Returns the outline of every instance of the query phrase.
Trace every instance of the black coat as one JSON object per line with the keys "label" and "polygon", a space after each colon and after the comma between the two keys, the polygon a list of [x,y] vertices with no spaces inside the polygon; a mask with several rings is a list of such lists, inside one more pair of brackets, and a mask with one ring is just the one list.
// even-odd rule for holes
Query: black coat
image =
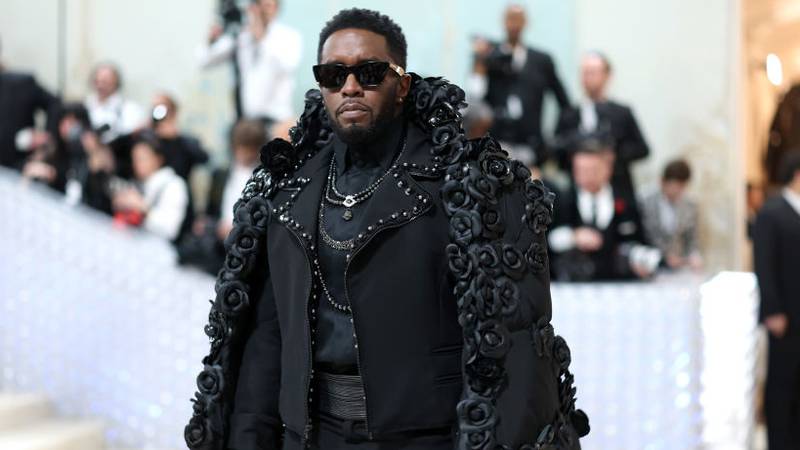
{"label": "black coat", "polygon": [[[458,448],[467,448],[467,441],[504,442],[516,447],[524,443],[555,443],[565,449],[579,448],[577,437],[589,431],[586,418],[575,409],[567,346],[552,330],[544,229],[550,217],[551,198],[540,183],[530,182],[530,173],[521,164],[509,161],[491,139],[467,143],[456,111],[464,92],[439,80],[414,78],[410,104],[421,110],[408,110],[409,130],[408,143],[399,168],[380,185],[364,211],[367,228],[356,240],[345,274],[358,350],[358,364],[366,392],[368,433],[378,441],[405,432],[453,426],[459,431]],[[308,439],[314,405],[312,354],[316,305],[321,295],[312,269],[317,241],[317,214],[332,150],[319,92],[309,91],[305,112],[293,134],[293,145],[277,139],[263,149],[264,168],[257,171],[237,206],[235,228],[226,242],[229,253],[219,279],[208,331],[213,346],[198,380],[195,414],[185,432],[190,448],[236,448],[278,448],[282,426]],[[419,96],[428,95],[429,108]]]}
{"label": "black coat", "polygon": [[800,336],[800,270],[800,215],[796,212],[782,195],[776,195],[767,201],[757,215],[753,236],[755,271],[758,279],[760,294],[760,321],[771,314],[784,313],[789,316],[789,335]]}
{"label": "black coat", "polygon": [[[645,158],[649,155],[650,149],[633,114],[632,110],[627,106],[611,101],[596,104],[599,132],[606,133],[613,142],[616,156],[614,171],[613,185],[618,188],[633,193],[634,191],[630,168],[632,162]],[[571,168],[571,152],[583,136],[579,129],[581,121],[580,109],[574,106],[562,111],[556,129],[557,143],[554,147],[559,162],[563,169],[569,172]]]}
{"label": "black coat", "polygon": [[[568,96],[557,74],[553,60],[548,54],[528,48],[526,63],[519,72],[510,69],[510,55],[502,55],[497,49],[487,58],[488,72],[488,87],[485,100],[494,110],[494,120],[491,130],[493,136],[503,141],[529,145],[535,153],[539,162],[546,159],[547,152],[544,145],[541,127],[543,102],[546,92],[552,93],[561,109],[567,108],[569,104]],[[516,120],[507,116],[507,100],[512,93],[520,98],[522,109],[522,116]]]}
{"label": "black coat", "polygon": [[38,84],[32,75],[10,72],[4,72],[0,70],[0,165],[8,167],[20,169],[28,154],[17,151],[15,142],[17,131],[34,126],[34,116],[37,110],[47,112],[49,120],[53,109],[57,104],[57,99]]}
{"label": "black coat", "polygon": [[584,221],[578,209],[577,191],[571,189],[557,199],[553,228],[565,226],[570,228],[587,227],[596,228],[603,236],[603,246],[595,252],[584,253],[575,249],[560,253],[552,252],[555,277],[567,281],[581,281],[635,278],[629,267],[628,260],[620,255],[620,245],[627,243],[645,244],[644,230],[636,200],[630,193],[619,189],[613,189],[614,203],[614,216],[606,227],[602,229]]}

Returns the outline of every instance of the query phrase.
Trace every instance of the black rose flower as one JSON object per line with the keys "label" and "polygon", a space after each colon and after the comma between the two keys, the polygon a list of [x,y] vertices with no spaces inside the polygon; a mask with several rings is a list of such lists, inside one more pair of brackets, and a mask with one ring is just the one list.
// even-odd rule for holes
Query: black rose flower
{"label": "black rose flower", "polygon": [[477,264],[473,254],[462,250],[458,245],[450,244],[446,248],[446,253],[448,257],[449,267],[451,272],[459,280],[466,280],[470,278]]}
{"label": "black rose flower", "polygon": [[517,311],[519,304],[519,289],[516,283],[512,280],[506,277],[500,277],[495,281],[497,297],[500,301],[501,307],[500,313],[505,317],[510,317]]}
{"label": "black rose flower", "polygon": [[505,372],[499,359],[487,357],[481,354],[471,363],[466,366],[469,375],[475,377],[474,380],[470,379],[469,381],[475,381],[475,384],[469,383],[474,391],[485,396],[489,396],[501,390],[503,386]]}
{"label": "black rose flower", "polygon": [[554,330],[547,317],[542,316],[531,330],[533,344],[538,356],[543,357],[551,357],[552,355],[553,345],[555,337]]}
{"label": "black rose flower", "polygon": [[450,219],[450,234],[452,241],[466,248],[473,240],[477,236],[481,234],[480,216],[477,212],[470,210],[457,210]]}
{"label": "black rose flower", "polygon": [[530,169],[524,165],[524,164],[517,160],[512,160],[511,164],[512,166],[512,170],[517,180],[524,181],[530,180],[532,175]]}
{"label": "black rose flower", "polygon": [[523,219],[529,228],[537,235],[542,233],[545,231],[552,221],[552,217],[551,210],[541,201],[536,201],[531,203],[527,203],[525,206],[525,214]]}
{"label": "black rose flower", "polygon": [[459,163],[465,159],[469,151],[469,144],[463,134],[459,133],[449,142],[448,146],[444,147],[443,150],[447,150],[446,155],[444,155],[444,164],[451,165]]}
{"label": "black rose flower", "polygon": [[443,148],[445,146],[460,133],[457,125],[453,123],[448,123],[434,128],[431,134],[431,141],[434,147],[434,150]]}
{"label": "black rose flower", "polygon": [[511,345],[510,338],[508,331],[501,323],[495,320],[490,320],[481,324],[478,329],[480,336],[480,343],[479,350],[480,354],[488,358],[499,359],[506,355]]}
{"label": "black rose flower", "polygon": [[195,448],[200,446],[210,440],[210,427],[207,419],[199,416],[193,416],[190,420],[188,425],[184,429],[184,438],[186,443],[189,448]]}
{"label": "black rose flower", "polygon": [[522,252],[513,245],[507,244],[503,244],[501,252],[503,271],[506,275],[515,280],[521,279],[524,275],[526,268],[526,262],[525,257]]}
{"label": "black rose flower", "polygon": [[227,250],[241,257],[247,257],[254,255],[258,252],[259,244],[261,233],[259,229],[253,226],[241,224],[233,228],[231,232],[225,240],[224,245]]}
{"label": "black rose flower", "polygon": [[505,230],[505,226],[502,215],[498,209],[493,207],[490,207],[485,209],[481,215],[483,226],[483,237],[489,239],[496,239],[501,237]]}
{"label": "black rose flower", "polygon": [[223,268],[228,274],[234,278],[241,279],[245,278],[252,271],[254,264],[254,256],[242,255],[232,251],[227,253],[224,261]]}
{"label": "black rose flower", "polygon": [[491,204],[496,204],[497,202],[496,193],[498,185],[486,176],[481,173],[478,169],[471,168],[468,176],[462,180],[462,182],[468,193],[474,200],[480,203]]}
{"label": "black rose flower", "polygon": [[201,373],[197,376],[197,385],[199,390],[202,395],[206,396],[210,399],[216,398],[222,391],[224,387],[224,379],[222,367],[218,365],[206,365]]}
{"label": "black rose flower", "polygon": [[270,218],[270,202],[261,196],[254,196],[245,203],[243,203],[235,209],[235,215],[236,223],[254,226],[262,229],[266,227]]}
{"label": "black rose flower", "polygon": [[225,270],[223,267],[219,272],[217,278],[215,282],[215,293],[219,293],[222,284],[227,282],[237,280],[239,272],[232,272]]}
{"label": "black rose flower", "polygon": [[570,413],[570,420],[574,427],[579,437],[583,437],[589,434],[590,430],[589,418],[584,411],[579,409],[574,411]]}
{"label": "black rose flower", "polygon": [[569,348],[565,340],[560,336],[555,336],[553,343],[553,356],[560,367],[561,371],[567,371],[571,362],[571,353]]}
{"label": "black rose flower", "polygon": [[486,273],[492,275],[496,275],[500,274],[502,270],[501,263],[501,258],[496,247],[490,244],[483,244],[477,250],[477,260],[480,269]]}
{"label": "black rose flower", "polygon": [[[475,294],[470,291],[466,291],[463,295],[459,296],[457,301],[458,309],[458,321],[461,327],[465,330],[473,330],[478,321],[477,300]],[[466,350],[468,350],[465,348],[465,353],[470,354]]]}
{"label": "black rose flower", "polygon": [[266,169],[276,177],[280,177],[284,174],[290,171],[297,162],[297,155],[294,147],[289,142],[277,137],[262,147],[260,157],[262,163]]}
{"label": "black rose flower", "polygon": [[431,103],[432,96],[432,92],[426,82],[422,82],[417,85],[415,92],[414,104],[416,109],[421,112],[425,112],[429,107]]}
{"label": "black rose flower", "polygon": [[463,424],[467,429],[482,428],[487,428],[491,427],[495,424],[497,419],[496,415],[495,408],[488,399],[477,396],[472,396],[459,402],[457,406],[457,414],[459,417],[459,423]]}
{"label": "black rose flower", "polygon": [[527,199],[532,202],[538,201],[544,199],[549,191],[540,180],[530,180],[525,183],[524,194]]}
{"label": "black rose flower", "polygon": [[216,298],[216,303],[223,314],[234,317],[238,315],[249,307],[249,298],[246,285],[239,281],[234,281],[222,284]]}
{"label": "black rose flower", "polygon": [[547,251],[546,247],[538,242],[533,241],[526,251],[525,256],[527,262],[532,271],[536,273],[541,273],[546,269],[547,261]]}
{"label": "black rose flower", "polygon": [[509,185],[513,183],[514,179],[514,175],[510,161],[505,153],[500,151],[496,152],[484,151],[478,156],[478,164],[483,174],[495,178],[503,185]]}
{"label": "black rose flower", "polygon": [[212,308],[209,314],[209,322],[204,328],[205,333],[209,338],[212,342],[222,340],[225,334],[225,329],[222,318],[216,308]]}
{"label": "black rose flower", "polygon": [[502,300],[499,296],[499,292],[496,288],[496,284],[494,278],[484,273],[482,273],[473,280],[470,291],[475,299],[476,305],[476,311],[480,319],[487,319],[495,317],[500,311],[502,307]]}
{"label": "black rose flower", "polygon": [[447,211],[450,215],[461,209],[467,209],[471,207],[473,203],[472,199],[463,186],[461,182],[452,179],[445,182],[441,189],[442,200]]}

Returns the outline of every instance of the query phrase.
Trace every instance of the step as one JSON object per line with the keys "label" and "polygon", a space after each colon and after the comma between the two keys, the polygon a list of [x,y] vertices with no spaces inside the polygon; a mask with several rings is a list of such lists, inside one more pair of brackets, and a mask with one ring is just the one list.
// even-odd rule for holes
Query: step
{"label": "step", "polygon": [[104,429],[102,421],[92,420],[72,420],[50,419],[9,430],[0,430],[0,449],[7,450],[105,450],[105,443],[103,433]]}
{"label": "step", "polygon": [[[28,425],[47,418],[52,414],[50,403],[45,395],[32,393],[0,393],[0,432],[10,429]],[[5,449],[1,445],[0,448]]]}

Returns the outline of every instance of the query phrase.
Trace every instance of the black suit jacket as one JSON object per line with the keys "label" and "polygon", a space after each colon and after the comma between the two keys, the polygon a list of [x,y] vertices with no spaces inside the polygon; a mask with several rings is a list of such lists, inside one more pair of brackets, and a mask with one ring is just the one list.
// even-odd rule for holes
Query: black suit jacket
{"label": "black suit jacket", "polygon": [[57,104],[57,99],[38,84],[33,76],[26,74],[0,71],[0,165],[13,168],[20,169],[28,154],[17,151],[15,141],[17,132],[23,129],[34,126],[34,113],[39,110],[48,113],[48,119],[52,120],[50,113]]}
{"label": "black suit jacket", "polygon": [[[550,196],[521,164],[509,161],[490,138],[466,145],[453,105],[422,109],[409,127],[406,149],[396,170],[376,189],[364,212],[365,231],[357,236],[344,273],[347,302],[351,305],[359,368],[366,395],[368,433],[376,440],[396,438],[397,434],[453,426],[460,430],[457,448],[494,448],[497,442],[516,448],[525,443],[556,444],[569,449],[579,448],[578,437],[589,431],[584,415],[575,409],[567,346],[550,326],[551,308],[544,232],[550,217]],[[321,298],[313,264],[317,244],[318,209],[333,151],[328,129],[321,129],[325,115],[319,92],[310,90],[301,123],[292,133],[294,146],[277,139],[261,150],[264,167],[257,170],[237,205],[233,230],[226,242],[226,264],[218,276],[217,295],[206,331],[212,339],[212,348],[198,381],[194,416],[184,432],[190,448],[278,449],[283,425],[308,440],[315,405],[313,359],[315,305]],[[439,88],[462,95],[441,80],[415,78],[408,108],[426,104],[421,96]],[[460,161],[443,165],[445,156]],[[436,102],[448,97],[435,92]]]}
{"label": "black suit jacket", "polygon": [[[570,105],[568,96],[557,74],[552,58],[544,52],[528,48],[526,63],[519,72],[510,69],[510,55],[504,55],[496,48],[488,58],[488,88],[485,100],[494,110],[494,121],[490,133],[499,140],[531,146],[539,162],[546,159],[547,154],[542,135],[541,125],[544,96],[548,92],[553,94],[562,110]],[[522,106],[522,116],[517,119],[508,118],[507,101],[510,95],[518,95]]]}
{"label": "black suit jacket", "polygon": [[777,195],[768,200],[757,215],[753,236],[755,271],[758,279],[761,300],[759,315],[761,321],[767,316],[779,313],[787,314],[789,318],[789,334],[797,336],[800,332],[800,216],[790,205],[782,195]]}
{"label": "black suit jacket", "polygon": [[569,281],[605,280],[634,278],[626,259],[619,254],[620,245],[627,243],[645,243],[645,236],[640,214],[635,198],[628,192],[614,188],[614,216],[606,227],[601,229],[583,220],[578,208],[577,192],[573,189],[557,199],[553,228],[565,226],[570,228],[587,227],[595,228],[602,234],[603,244],[599,251],[584,253],[574,249],[561,253],[553,253],[554,274],[557,278]]}
{"label": "black suit jacket", "polygon": [[[612,184],[617,188],[633,193],[634,191],[630,168],[631,163],[649,156],[650,151],[631,109],[627,106],[611,101],[596,104],[598,120],[598,133],[607,133],[613,141],[616,158]],[[569,172],[571,168],[571,154],[575,147],[584,136],[579,128],[581,120],[579,107],[573,106],[563,111],[559,118],[556,130],[557,140],[554,150],[563,169]]]}

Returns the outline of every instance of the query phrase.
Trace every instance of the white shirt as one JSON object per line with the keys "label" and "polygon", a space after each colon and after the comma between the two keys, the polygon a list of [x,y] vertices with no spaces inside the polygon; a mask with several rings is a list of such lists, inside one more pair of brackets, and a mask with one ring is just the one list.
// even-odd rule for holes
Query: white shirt
{"label": "white shirt", "polygon": [[[598,229],[602,230],[608,227],[613,219],[615,213],[614,206],[614,197],[612,187],[607,184],[596,193],[594,194],[578,188],[577,195],[577,208],[583,222],[588,225],[594,223]],[[548,240],[553,250],[557,252],[563,252],[571,249],[575,247],[574,232],[569,226],[562,226],[553,230],[549,233]]]}
{"label": "white shirt", "polygon": [[233,162],[230,171],[228,178],[224,187],[221,208],[221,221],[230,224],[233,222],[233,209],[235,204],[241,196],[241,194],[248,180],[252,174],[256,166],[243,166]]}
{"label": "white shirt", "polygon": [[189,199],[186,183],[170,167],[164,166],[145,180],[142,185],[144,200],[147,207],[147,214],[143,225],[145,229],[155,234],[170,240],[177,237],[184,219]]}
{"label": "white shirt", "polygon": [[800,216],[800,194],[799,194],[788,188],[783,188],[783,195],[786,200],[795,211]]}
{"label": "white shirt", "polygon": [[585,98],[580,104],[580,127],[582,132],[590,133],[596,130],[598,125],[598,119],[595,102]]}
{"label": "white shirt", "polygon": [[130,133],[145,123],[145,115],[143,109],[137,104],[129,100],[123,98],[118,91],[101,102],[97,95],[94,93],[89,94],[84,103],[89,114],[92,127],[96,129],[106,125],[110,127],[108,131],[103,133],[102,138],[103,142],[108,143],[116,137],[122,135]]}
{"label": "white shirt", "polygon": [[243,115],[248,118],[269,118],[279,121],[293,118],[293,109],[291,104],[295,83],[295,73],[300,61],[302,50],[302,36],[292,28],[277,22],[273,22],[268,25],[265,35],[260,41],[256,41],[252,34],[247,30],[243,30],[238,36],[238,45],[235,49],[234,38],[226,33],[212,44],[198,49],[197,56],[202,67],[210,67],[230,60],[236,48],[241,77],[240,97]]}

